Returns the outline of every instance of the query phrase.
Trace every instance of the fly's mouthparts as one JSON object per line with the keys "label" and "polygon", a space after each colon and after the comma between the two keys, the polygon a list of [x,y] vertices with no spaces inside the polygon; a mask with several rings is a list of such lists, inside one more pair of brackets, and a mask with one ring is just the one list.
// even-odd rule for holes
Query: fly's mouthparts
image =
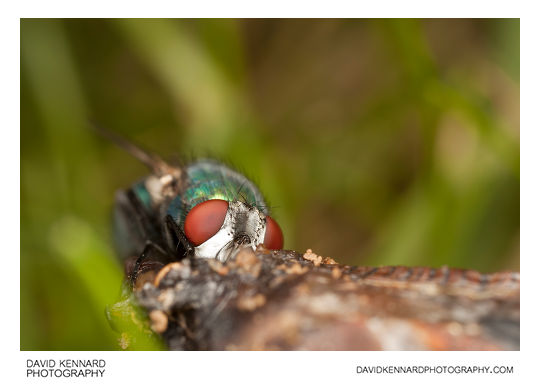
{"label": "fly's mouthparts", "polygon": [[235,235],[234,239],[233,239],[235,243],[240,244],[249,244],[251,241],[250,237],[245,233],[240,233],[236,235]]}

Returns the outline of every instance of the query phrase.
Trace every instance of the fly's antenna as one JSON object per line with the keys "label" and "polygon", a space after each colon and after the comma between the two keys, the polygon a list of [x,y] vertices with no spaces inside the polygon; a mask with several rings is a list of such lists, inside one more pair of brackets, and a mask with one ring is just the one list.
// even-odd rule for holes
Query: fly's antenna
{"label": "fly's antenna", "polygon": [[90,127],[102,136],[111,141],[140,161],[144,164],[155,174],[159,177],[169,175],[176,179],[180,179],[181,173],[180,168],[172,166],[156,155],[146,150],[116,133],[105,128],[93,121],[89,121]]}

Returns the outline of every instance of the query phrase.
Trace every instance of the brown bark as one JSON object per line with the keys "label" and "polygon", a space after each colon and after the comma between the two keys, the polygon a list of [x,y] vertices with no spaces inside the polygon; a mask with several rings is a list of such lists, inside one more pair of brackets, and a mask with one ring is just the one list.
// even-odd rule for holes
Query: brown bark
{"label": "brown bark", "polygon": [[216,260],[194,259],[169,264],[157,271],[149,271],[139,276],[135,293],[139,304],[148,311],[152,329],[163,337],[170,349],[230,350],[519,350],[519,273],[505,272],[485,275],[475,271],[444,268],[437,269],[421,267],[355,267],[337,264],[331,258],[323,258],[310,252],[303,255],[292,251],[269,251],[260,247],[256,252],[244,250],[234,259],[222,264]]}

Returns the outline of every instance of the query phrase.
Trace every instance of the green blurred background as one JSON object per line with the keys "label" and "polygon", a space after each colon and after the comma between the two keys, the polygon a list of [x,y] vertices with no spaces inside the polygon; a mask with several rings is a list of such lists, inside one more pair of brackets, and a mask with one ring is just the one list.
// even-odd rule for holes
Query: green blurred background
{"label": "green blurred background", "polygon": [[148,173],[146,168],[114,145],[97,136],[86,127],[89,118],[142,144],[165,157],[210,155],[230,161],[260,185],[284,231],[286,248],[304,251],[308,248],[343,263],[377,265],[397,264],[473,268],[485,272],[519,268],[519,20],[104,20],[94,19],[48,20],[21,19],[21,350],[69,350],[118,349],[117,337],[105,320],[104,307],[119,298],[122,273],[112,248],[110,219],[114,193]]}

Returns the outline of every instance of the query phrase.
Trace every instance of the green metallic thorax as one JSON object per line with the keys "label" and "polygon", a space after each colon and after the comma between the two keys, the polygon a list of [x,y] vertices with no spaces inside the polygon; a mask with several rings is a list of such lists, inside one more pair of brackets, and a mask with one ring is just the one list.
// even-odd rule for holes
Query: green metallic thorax
{"label": "green metallic thorax", "polygon": [[167,209],[167,214],[170,214],[181,228],[183,228],[185,218],[188,212],[196,205],[202,202],[213,199],[219,199],[227,201],[233,201],[240,200],[252,206],[258,207],[264,215],[269,213],[262,195],[254,184],[241,174],[218,162],[211,160],[200,160],[196,162],[188,165],[184,170],[186,173],[186,182],[185,187],[181,193],[171,201]]}

